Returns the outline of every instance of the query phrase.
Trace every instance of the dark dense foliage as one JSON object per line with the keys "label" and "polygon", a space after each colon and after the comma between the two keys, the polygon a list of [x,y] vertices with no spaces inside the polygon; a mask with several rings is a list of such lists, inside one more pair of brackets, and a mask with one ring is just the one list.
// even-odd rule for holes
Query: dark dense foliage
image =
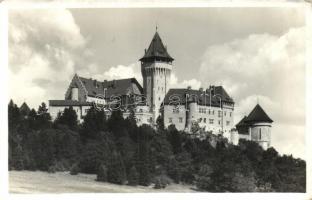
{"label": "dark dense foliage", "polygon": [[306,178],[306,162],[287,155],[280,156],[273,147],[265,151],[256,143],[249,141],[242,141],[236,146],[230,144],[220,136],[215,136],[208,133],[207,139],[203,140],[191,137],[186,133],[177,131],[173,125],[165,130],[161,118],[157,119],[158,125],[156,130],[146,125],[137,128],[134,111],[127,119],[123,119],[121,111],[114,111],[111,117],[107,120],[104,112],[90,109],[82,124],[78,124],[76,112],[71,108],[66,109],[53,123],[44,103],[36,110],[32,109],[29,113],[23,113],[11,100],[8,107],[9,113],[9,170],[41,170],[50,172],[61,171],[69,171],[73,175],[80,173],[90,173],[97,174],[97,181],[105,181],[118,184],[140,185],[147,186],[153,183],[155,189],[160,189],[173,182],[191,184],[200,191],[219,192],[305,192]]}

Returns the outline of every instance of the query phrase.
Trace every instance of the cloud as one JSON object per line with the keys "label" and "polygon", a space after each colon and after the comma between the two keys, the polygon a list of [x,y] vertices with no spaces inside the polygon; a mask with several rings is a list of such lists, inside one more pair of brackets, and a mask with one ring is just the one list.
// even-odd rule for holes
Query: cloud
{"label": "cloud", "polygon": [[[273,125],[280,128],[273,128],[274,139],[272,145],[286,153],[298,152],[296,148],[304,148],[304,139],[302,136],[305,124],[305,67],[304,63],[305,59],[305,28],[290,28],[286,33],[281,36],[277,36],[268,34],[252,34],[245,38],[237,39],[227,43],[215,45],[208,47],[201,59],[200,74],[200,80],[205,84],[222,84],[234,99],[236,103],[236,109],[235,122],[239,121],[243,115],[248,115],[257,102],[264,108],[274,121]],[[289,141],[297,143],[286,148],[278,142],[278,138],[286,138],[289,137]],[[291,131],[287,129],[288,125],[292,127]]]}
{"label": "cloud", "polygon": [[40,102],[48,99],[52,99],[56,97],[63,97],[65,91],[58,89],[61,87],[66,88],[67,81],[70,80],[76,69],[79,65],[83,65],[82,58],[87,58],[91,55],[86,46],[87,40],[81,35],[80,30],[71,14],[68,10],[60,9],[46,9],[41,10],[18,10],[10,11],[9,16],[9,77],[10,97],[20,104],[24,100],[33,107],[37,107]]}

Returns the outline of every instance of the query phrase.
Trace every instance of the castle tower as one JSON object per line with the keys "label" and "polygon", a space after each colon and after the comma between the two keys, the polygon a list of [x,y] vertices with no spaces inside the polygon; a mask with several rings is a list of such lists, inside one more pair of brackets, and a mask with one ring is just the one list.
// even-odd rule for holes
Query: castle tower
{"label": "castle tower", "polygon": [[248,132],[251,139],[253,141],[257,142],[265,150],[270,147],[271,139],[271,126],[273,121],[265,112],[259,104],[258,103],[245,120],[245,123],[249,124],[249,128]]}
{"label": "castle tower", "polygon": [[169,88],[170,75],[172,70],[172,62],[174,59],[168,54],[167,49],[162,42],[162,41],[156,29],[156,32],[147,50],[145,48],[145,55],[140,59],[141,63],[141,71],[143,78],[143,89],[146,100],[147,103],[153,113],[153,118],[154,124],[159,114],[161,105],[167,92],[168,92]]}

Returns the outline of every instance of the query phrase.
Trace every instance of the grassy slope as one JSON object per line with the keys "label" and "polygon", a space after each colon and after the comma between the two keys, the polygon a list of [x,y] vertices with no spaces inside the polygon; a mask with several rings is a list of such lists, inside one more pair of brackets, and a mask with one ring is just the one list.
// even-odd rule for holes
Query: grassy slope
{"label": "grassy slope", "polygon": [[154,192],[195,192],[189,185],[173,184],[164,189],[158,190],[149,187],[137,186],[135,187],[123,185],[118,185],[109,183],[99,182],[95,181],[96,176],[87,174],[81,174],[73,176],[66,172],[59,172],[52,174],[45,172],[35,171],[37,172],[29,171],[9,171],[9,187],[10,193],[122,193],[133,192],[137,193]]}

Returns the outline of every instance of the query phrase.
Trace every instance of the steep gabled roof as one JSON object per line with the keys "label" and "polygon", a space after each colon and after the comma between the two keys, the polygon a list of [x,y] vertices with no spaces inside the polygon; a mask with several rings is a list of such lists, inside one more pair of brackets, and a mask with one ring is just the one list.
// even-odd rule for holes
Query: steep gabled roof
{"label": "steep gabled roof", "polygon": [[[174,101],[176,101],[178,97],[179,99],[180,104],[185,104],[187,96],[188,96],[188,102],[195,101],[197,101],[199,105],[204,105],[209,106],[210,104],[210,90],[213,90],[213,88],[207,89],[206,91],[187,89],[173,88],[175,89],[170,89],[166,95],[164,100],[164,104],[167,105],[170,103],[170,98],[171,98],[175,97]],[[222,86],[218,86],[214,87],[214,94],[211,94],[211,106],[220,106],[220,97],[223,102],[234,103],[233,99],[229,97],[229,96],[223,88]]]}
{"label": "steep gabled roof", "polygon": [[236,124],[236,128],[248,126],[250,125],[246,122],[247,116],[245,116],[240,120],[242,121],[240,121]]}
{"label": "steep gabled roof", "polygon": [[228,94],[223,87],[224,86],[215,86],[214,89],[215,92],[213,93],[221,95],[222,99],[222,101],[234,102],[233,101],[233,100]]}
{"label": "steep gabled roof", "polygon": [[257,104],[254,109],[253,109],[245,120],[245,122],[249,123],[252,122],[267,122],[272,123],[273,121],[265,112],[259,104]]}
{"label": "steep gabled roof", "polygon": [[[120,95],[135,94],[140,95],[144,92],[142,87],[135,78],[133,78],[114,80],[101,82],[94,79],[79,77],[79,78],[86,89],[88,93],[88,96],[104,95],[104,88],[106,88],[106,96],[109,97],[115,95],[117,96]],[[137,89],[133,86],[136,85]]]}
{"label": "steep gabled roof", "polygon": [[156,32],[149,46],[149,47],[145,53],[145,55],[139,60],[144,62],[146,61],[150,61],[159,60],[163,61],[172,62],[174,59],[170,56],[160,37],[157,31]]}

